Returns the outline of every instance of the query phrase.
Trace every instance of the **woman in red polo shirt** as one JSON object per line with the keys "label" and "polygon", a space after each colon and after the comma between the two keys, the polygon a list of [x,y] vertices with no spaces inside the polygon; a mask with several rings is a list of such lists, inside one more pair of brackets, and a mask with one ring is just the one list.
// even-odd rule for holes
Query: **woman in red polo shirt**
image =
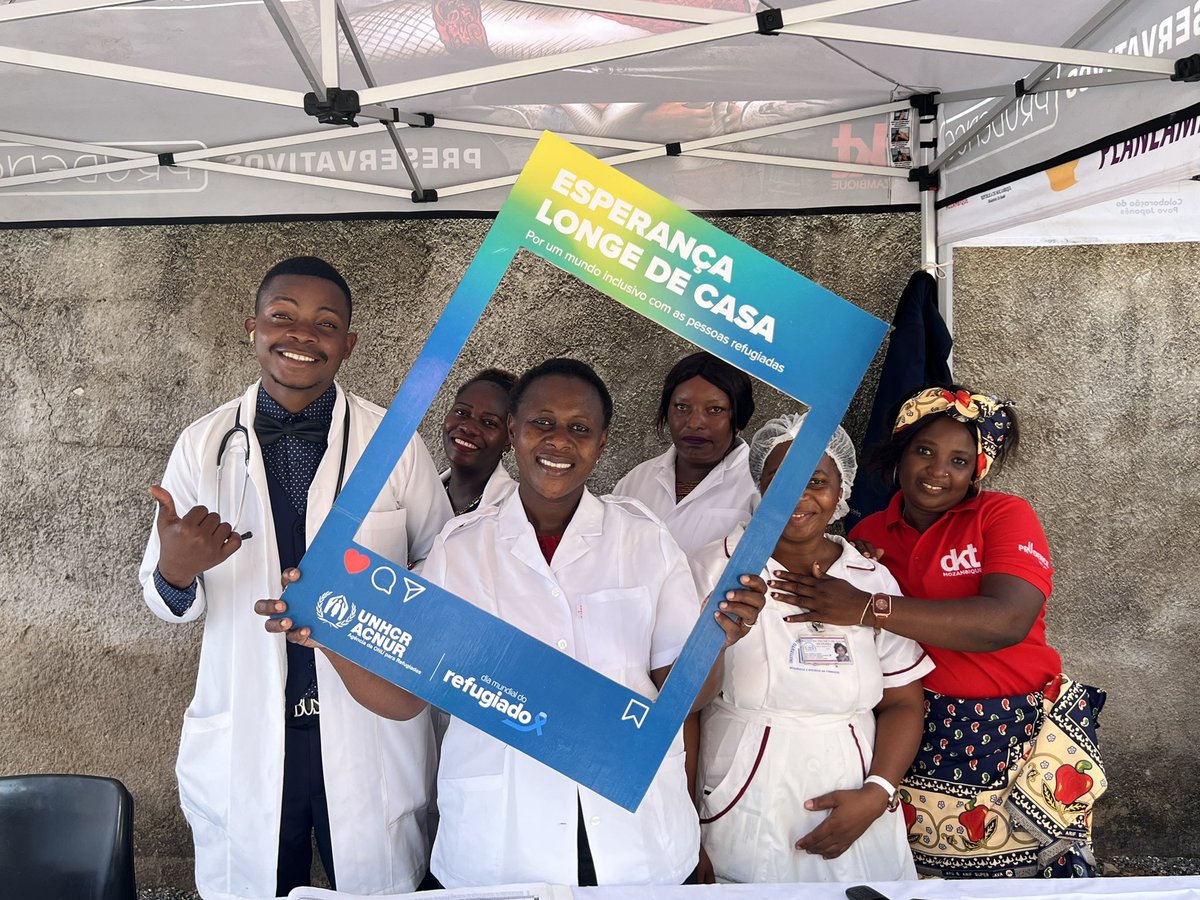
{"label": "woman in red polo shirt", "polygon": [[1104,693],[1062,677],[1060,655],[1046,643],[1044,614],[1054,575],[1047,541],[1033,508],[1020,497],[980,489],[979,482],[1018,442],[1017,422],[1011,403],[953,386],[922,389],[899,405],[891,438],[875,455],[875,463],[898,488],[887,509],[862,521],[850,536],[880,548],[904,595],[868,594],[836,579],[782,574],[770,586],[805,610],[788,621],[867,624],[919,641],[937,665],[926,679],[926,730],[922,746],[900,792],[918,872],[945,877],[1027,876],[1084,877],[1095,875],[1090,836],[1090,806],[1106,787],[1095,731]]}

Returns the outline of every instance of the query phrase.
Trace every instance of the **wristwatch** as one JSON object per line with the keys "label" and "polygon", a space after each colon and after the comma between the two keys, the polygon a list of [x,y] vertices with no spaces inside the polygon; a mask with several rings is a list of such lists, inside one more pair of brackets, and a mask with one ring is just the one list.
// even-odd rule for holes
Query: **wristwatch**
{"label": "wristwatch", "polygon": [[885,624],[887,619],[892,614],[892,609],[893,599],[891,595],[883,593],[876,593],[871,596],[871,610],[875,619],[875,633],[878,634]]}
{"label": "wristwatch", "polygon": [[898,789],[883,777],[878,775],[869,775],[864,781],[864,786],[869,783],[873,783],[884,789],[888,796],[888,804],[887,809],[892,812],[899,806],[900,800]]}

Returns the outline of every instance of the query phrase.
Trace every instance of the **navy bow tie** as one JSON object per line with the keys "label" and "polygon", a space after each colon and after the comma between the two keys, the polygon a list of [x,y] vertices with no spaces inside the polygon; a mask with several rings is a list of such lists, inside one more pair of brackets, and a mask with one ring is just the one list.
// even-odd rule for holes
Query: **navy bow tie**
{"label": "navy bow tie", "polygon": [[328,424],[317,420],[308,419],[287,421],[279,420],[266,415],[259,415],[255,417],[254,429],[261,445],[269,446],[288,434],[310,443],[327,443]]}

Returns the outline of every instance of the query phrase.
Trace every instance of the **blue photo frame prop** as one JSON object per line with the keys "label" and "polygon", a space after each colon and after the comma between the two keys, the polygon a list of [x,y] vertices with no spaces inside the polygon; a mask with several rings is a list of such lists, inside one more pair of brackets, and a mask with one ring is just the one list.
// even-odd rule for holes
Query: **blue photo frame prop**
{"label": "blue photo frame prop", "polygon": [[[886,331],[886,324],[675,205],[563,140],[547,133],[540,142],[302,562],[303,578],[285,591],[294,624],[310,628],[316,641],[630,810],[637,809],[725,641],[714,617],[718,601],[746,573],[760,572]],[[417,428],[516,254],[523,249],[537,255],[690,341],[809,406],[807,418],[657,698],[644,697],[407,570],[404,560],[389,560],[354,541],[360,525]],[[380,634],[388,638],[375,643],[363,636]]]}

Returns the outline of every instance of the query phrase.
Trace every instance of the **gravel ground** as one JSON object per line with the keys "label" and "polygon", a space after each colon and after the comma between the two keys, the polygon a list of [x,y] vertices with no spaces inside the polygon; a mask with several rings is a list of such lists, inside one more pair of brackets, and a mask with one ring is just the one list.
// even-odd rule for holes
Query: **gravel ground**
{"label": "gravel ground", "polygon": [[1148,856],[1142,857],[1114,856],[1100,862],[1101,875],[1112,876],[1160,876],[1183,875],[1200,875],[1200,857],[1166,857]]}
{"label": "gravel ground", "polygon": [[[1102,874],[1106,876],[1157,876],[1180,875],[1200,875],[1200,857],[1148,857],[1112,857],[1102,861],[1100,865]],[[190,891],[159,887],[143,889],[138,892],[138,900],[199,900],[199,895]]]}

